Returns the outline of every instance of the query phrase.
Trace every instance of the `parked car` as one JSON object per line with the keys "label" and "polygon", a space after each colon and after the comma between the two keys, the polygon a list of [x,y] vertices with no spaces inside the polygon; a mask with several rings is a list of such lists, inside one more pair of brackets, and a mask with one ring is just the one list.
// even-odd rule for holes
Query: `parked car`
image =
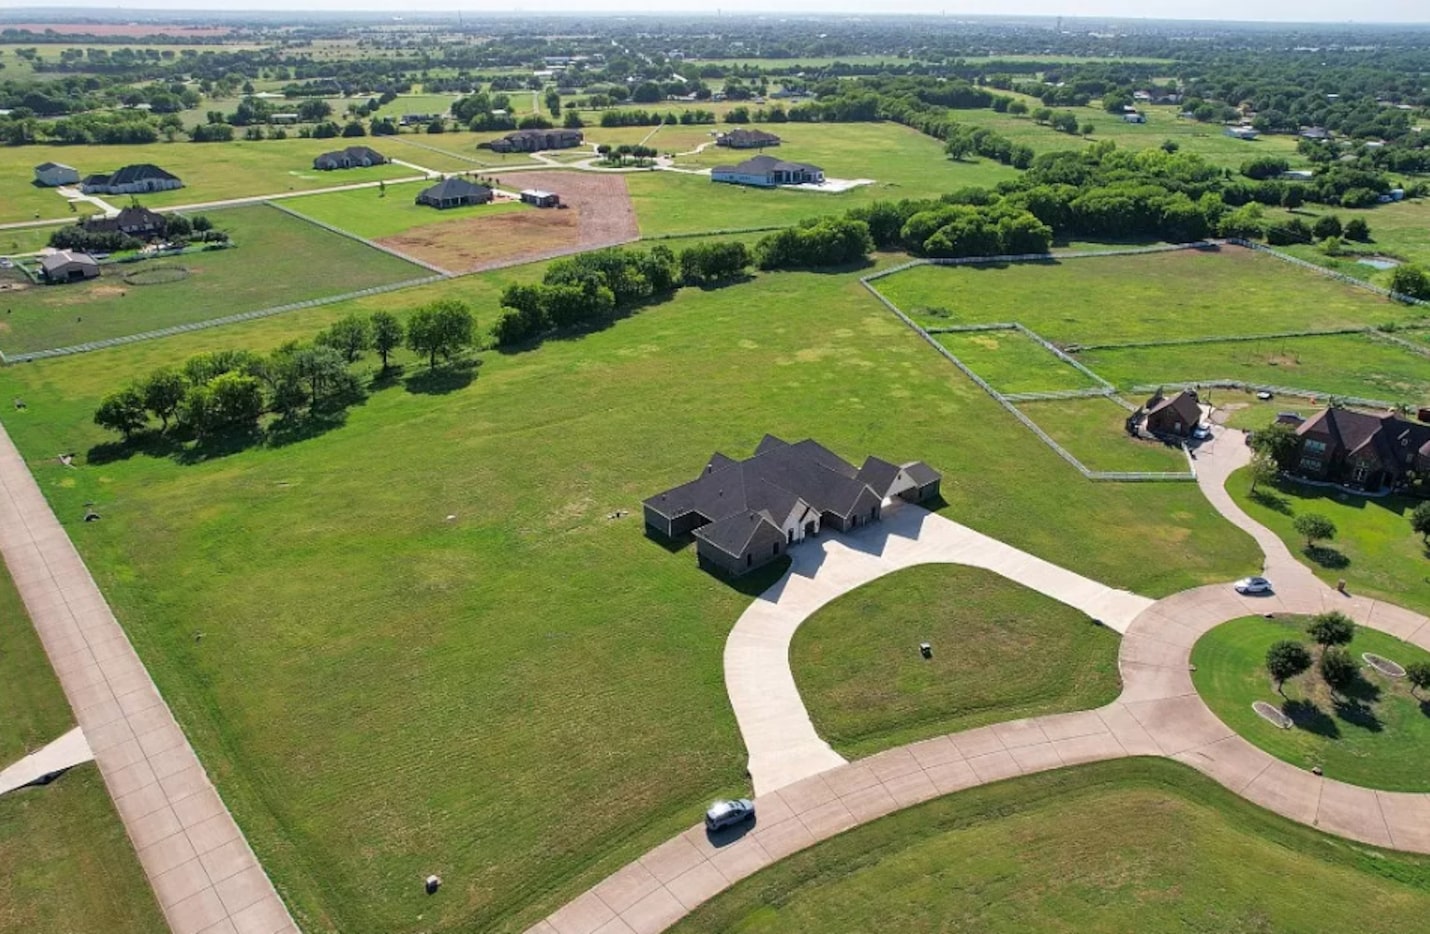
{"label": "parked car", "polygon": [[1272,592],[1272,587],[1269,581],[1262,577],[1247,577],[1234,582],[1234,587],[1237,592],[1243,594],[1260,594]]}
{"label": "parked car", "polygon": [[1268,401],[1273,398],[1273,394],[1269,391],[1263,391],[1256,392],[1256,399],[1263,401]]}
{"label": "parked car", "polygon": [[714,831],[743,822],[754,817],[755,813],[755,807],[754,802],[748,799],[737,799],[735,800],[720,800],[713,803],[706,813],[705,820],[707,830]]}
{"label": "parked car", "polygon": [[1199,425],[1192,431],[1192,436],[1193,440],[1204,441],[1209,439],[1213,436],[1210,427],[1203,425]]}

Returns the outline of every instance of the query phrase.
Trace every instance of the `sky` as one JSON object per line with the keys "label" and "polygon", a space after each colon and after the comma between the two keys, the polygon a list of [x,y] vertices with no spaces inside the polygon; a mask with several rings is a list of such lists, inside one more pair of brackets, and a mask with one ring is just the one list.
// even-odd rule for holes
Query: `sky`
{"label": "sky", "polygon": [[[378,12],[392,10],[457,11],[477,17],[484,13],[521,13],[602,12],[625,13],[653,12],[676,13],[721,12],[729,14],[772,14],[772,10],[800,14],[831,13],[868,14],[912,13],[957,15],[1066,16],[1303,22],[1430,23],[1430,3],[1425,0],[1380,0],[1364,4],[1347,4],[1342,0],[1262,0],[1254,5],[1241,0],[1199,0],[1195,4],[1168,0],[1083,0],[1075,5],[1062,0],[1004,0],[993,7],[982,0],[885,0],[876,4],[865,0],[789,0],[773,5],[766,0],[668,0],[663,4],[644,0],[509,0],[494,2],[458,0],[305,0],[295,6],[305,10]],[[111,13],[122,9],[191,10],[295,9],[294,0],[145,0],[132,4],[85,3],[74,0],[0,0],[0,9],[91,6]]]}

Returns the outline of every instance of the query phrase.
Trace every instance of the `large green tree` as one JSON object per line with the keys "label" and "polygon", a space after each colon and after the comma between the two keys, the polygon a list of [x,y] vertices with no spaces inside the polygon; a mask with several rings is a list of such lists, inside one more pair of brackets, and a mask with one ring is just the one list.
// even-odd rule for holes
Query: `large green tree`
{"label": "large green tree", "polygon": [[142,393],[145,408],[161,421],[161,431],[167,430],[169,421],[175,414],[189,385],[181,373],[167,367],[154,372],[142,385]]}
{"label": "large green tree", "polygon": [[391,313],[383,311],[374,312],[370,320],[373,350],[379,355],[384,373],[388,370],[392,352],[402,346],[405,334],[402,323]]}
{"label": "large green tree", "polygon": [[1308,670],[1312,663],[1312,657],[1304,645],[1292,640],[1282,640],[1272,645],[1268,650],[1265,660],[1266,670],[1277,683],[1277,690],[1284,698],[1284,682]]}
{"label": "large green tree", "polygon": [[475,320],[467,305],[456,299],[444,299],[416,309],[407,322],[407,344],[413,351],[428,357],[430,367],[436,368],[438,357],[449,360],[472,345],[474,341]]}
{"label": "large green tree", "polygon": [[119,432],[125,440],[129,440],[134,434],[148,425],[148,414],[142,393],[138,388],[131,386],[105,396],[94,414],[94,424],[106,429]]}

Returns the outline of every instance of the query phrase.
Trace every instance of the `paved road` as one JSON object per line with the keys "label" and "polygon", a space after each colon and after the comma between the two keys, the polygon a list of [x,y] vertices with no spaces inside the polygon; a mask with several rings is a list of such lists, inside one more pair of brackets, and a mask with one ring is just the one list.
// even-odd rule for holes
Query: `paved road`
{"label": "paved road", "polygon": [[[1255,613],[1345,611],[1361,623],[1430,650],[1430,619],[1388,603],[1339,594],[1294,560],[1280,539],[1236,509],[1222,487],[1226,477],[1248,459],[1239,433],[1224,433],[1198,452],[1199,478],[1213,505],[1264,545],[1267,571],[1278,591],[1272,597],[1242,597],[1224,583],[1178,593],[1145,607],[1128,622],[1118,657],[1123,689],[1117,700],[1100,709],[1006,722],[898,747],[852,763],[841,763],[757,797],[758,823],[742,835],[711,836],[698,824],[631,863],[531,928],[528,934],[581,934],[662,931],[716,894],[779,859],[843,831],[936,796],[1006,778],[1096,761],[1132,756],[1163,756],[1190,766],[1251,801],[1288,818],[1349,839],[1417,853],[1430,853],[1430,795],[1381,792],[1314,775],[1268,755],[1227,728],[1195,693],[1189,668],[1191,648],[1200,636],[1222,622]],[[842,575],[842,560],[814,562],[814,577]],[[853,576],[829,588],[825,601],[863,581]],[[796,569],[771,590],[791,586]]]}
{"label": "paved road", "polygon": [[931,563],[950,563],[985,568],[1076,608],[1121,633],[1153,600],[1098,583],[911,504],[886,509],[882,521],[850,534],[829,532],[790,551],[793,566],[784,578],[750,605],[731,630],[724,653],[725,683],[749,756],[749,770],[758,796],[845,763],[816,732],[798,690],[789,663],[789,646],[798,627],[812,614],[833,599],[875,579],[904,568]]}
{"label": "paved road", "polygon": [[94,757],[81,728],[75,727],[59,738],[0,771],[0,795],[31,784],[48,775],[52,775],[85,762],[91,761]]}
{"label": "paved road", "polygon": [[7,434],[0,425],[0,550],[97,762],[106,785],[174,934],[296,934],[297,928],[216,791],[195,754]]}

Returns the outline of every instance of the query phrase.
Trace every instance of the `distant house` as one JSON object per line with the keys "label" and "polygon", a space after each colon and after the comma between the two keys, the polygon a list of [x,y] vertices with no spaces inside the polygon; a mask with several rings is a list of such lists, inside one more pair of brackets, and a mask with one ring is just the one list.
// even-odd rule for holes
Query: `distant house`
{"label": "distant house", "polygon": [[721,134],[716,139],[716,145],[736,149],[761,149],[765,147],[780,145],[781,139],[778,135],[757,129],[737,128]]}
{"label": "distant house", "polygon": [[286,112],[284,113],[274,113],[270,115],[269,122],[275,125],[291,125],[300,122],[300,114],[292,112]]}
{"label": "distant house", "polygon": [[404,126],[425,125],[430,123],[436,119],[440,119],[439,115],[420,113],[406,113],[401,116],[400,121],[400,125]]}
{"label": "distant house", "polygon": [[1122,118],[1126,123],[1133,124],[1143,124],[1147,123],[1145,114],[1135,111],[1122,114]]}
{"label": "distant house", "polygon": [[555,207],[560,206],[560,199],[557,194],[543,190],[530,189],[519,192],[520,201],[542,208]]}
{"label": "distant house", "polygon": [[485,145],[497,153],[527,152],[576,147],[583,142],[584,136],[579,130],[569,129],[529,129],[514,131]]}
{"label": "distant house", "polygon": [[825,177],[822,169],[814,165],[784,161],[768,155],[760,155],[733,166],[722,166],[712,169],[712,181],[763,187],[775,187],[781,185],[806,184],[823,182]]}
{"label": "distant house", "polygon": [[35,180],[38,184],[50,187],[56,187],[64,185],[77,184],[80,180],[80,175],[76,169],[68,165],[51,162],[46,162],[34,167]]}
{"label": "distant house", "polygon": [[767,434],[751,458],[741,461],[716,452],[698,478],[645,500],[642,506],[648,535],[674,541],[693,534],[700,566],[709,571],[736,577],[776,560],[789,547],[830,528],[848,532],[878,520],[887,500],[921,502],[938,497],[941,476],[921,461],[898,465],[870,456],[859,469],[811,439],[791,444]]}
{"label": "distant house", "polygon": [[59,251],[41,257],[40,262],[41,271],[45,279],[51,283],[63,283],[88,279],[100,276],[100,268],[98,262],[85,252]]}
{"label": "distant house", "polygon": [[1314,141],[1326,141],[1332,139],[1332,134],[1323,127],[1302,127],[1298,135],[1302,138]]}
{"label": "distant house", "polygon": [[1224,132],[1227,136],[1246,141],[1251,141],[1257,139],[1261,133],[1252,127],[1243,125],[1226,127]]}
{"label": "distant house", "polygon": [[1337,408],[1328,408],[1308,419],[1302,420],[1292,415],[1277,420],[1294,425],[1299,447],[1288,473],[1311,480],[1334,482],[1371,490],[1399,486],[1410,472],[1423,473],[1430,470],[1430,424],[1408,420],[1392,413],[1377,415]]}
{"label": "distant house", "polygon": [[476,184],[460,177],[453,176],[425,189],[417,195],[415,200],[418,205],[426,205],[442,210],[462,206],[488,203],[493,200],[493,192],[488,186]]}
{"label": "distant house", "polygon": [[326,171],[362,167],[369,167],[389,163],[388,158],[370,147],[357,145],[348,147],[342,150],[323,153],[313,160],[313,169]]}
{"label": "distant house", "polygon": [[178,177],[152,164],[145,163],[128,165],[108,175],[99,174],[88,176],[83,180],[82,189],[85,193],[110,194],[133,194],[163,191],[181,188],[183,184]]}
{"label": "distant house", "polygon": [[1201,421],[1201,410],[1198,395],[1194,390],[1188,389],[1169,397],[1160,391],[1146,402],[1143,408],[1142,426],[1147,432],[1159,436],[1181,438],[1190,437]]}
{"label": "distant house", "polygon": [[115,232],[145,240],[150,240],[163,237],[167,229],[167,220],[162,214],[141,206],[129,206],[119,211],[117,215],[107,217],[101,216],[92,216],[84,221],[84,229],[94,232]]}
{"label": "distant house", "polygon": [[1278,173],[1277,178],[1281,180],[1291,181],[1308,182],[1314,180],[1314,171],[1307,169],[1293,169]]}

